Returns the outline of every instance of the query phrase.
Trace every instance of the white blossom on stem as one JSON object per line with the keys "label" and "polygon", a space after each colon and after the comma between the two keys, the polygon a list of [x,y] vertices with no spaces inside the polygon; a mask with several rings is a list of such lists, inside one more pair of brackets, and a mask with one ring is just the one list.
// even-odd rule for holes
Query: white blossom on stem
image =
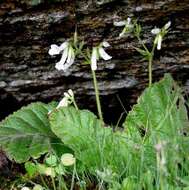
{"label": "white blossom on stem", "polygon": [[171,21],[167,22],[164,26],[164,29],[167,30],[169,29],[171,25]]}
{"label": "white blossom on stem", "polygon": [[58,46],[54,44],[52,44],[50,49],[48,53],[49,53],[49,55],[53,56],[55,55],[62,54],[61,60],[60,61],[56,63],[55,67],[57,70],[61,70],[65,71],[74,63],[75,57],[75,53],[73,48],[70,43],[66,41],[66,42],[63,43],[59,46]]}
{"label": "white blossom on stem", "polygon": [[91,62],[91,69],[93,70],[97,70],[97,61],[99,58],[98,54],[97,47],[93,47],[92,51]]}
{"label": "white blossom on stem", "polygon": [[161,48],[162,43],[163,39],[163,38],[168,31],[169,27],[171,26],[171,22],[170,21],[166,23],[163,28],[159,29],[161,28],[156,28],[156,27],[153,29],[151,31],[152,34],[156,35],[154,42],[155,45],[157,45],[157,50],[160,50]]}
{"label": "white blossom on stem", "polygon": [[98,47],[93,47],[92,51],[91,60],[91,69],[95,71],[96,69],[97,71],[97,62],[99,59],[100,58],[104,59],[105,60],[110,60],[112,57],[106,53],[107,52],[103,49],[108,47],[111,45],[107,42],[106,41],[102,42]]}
{"label": "white blossom on stem", "polygon": [[123,26],[127,25],[126,24],[126,21],[124,20],[122,21],[115,21],[114,20],[113,25],[118,27]]}
{"label": "white blossom on stem", "polygon": [[73,102],[74,98],[74,94],[72,90],[70,88],[68,91],[64,93],[64,97],[62,99],[59,103],[57,107],[55,108],[57,109],[61,107],[66,107]]}
{"label": "white blossom on stem", "polygon": [[113,24],[116,26],[125,26],[121,33],[120,32],[119,37],[125,36],[123,35],[128,32],[129,32],[133,29],[134,25],[132,24],[131,19],[129,16],[126,21],[121,21]]}

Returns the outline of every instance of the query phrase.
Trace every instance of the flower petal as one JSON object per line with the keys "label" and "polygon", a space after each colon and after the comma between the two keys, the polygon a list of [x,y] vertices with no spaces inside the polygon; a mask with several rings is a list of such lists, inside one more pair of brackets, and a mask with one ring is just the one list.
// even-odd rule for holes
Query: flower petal
{"label": "flower petal", "polygon": [[106,47],[110,47],[110,44],[108,42],[104,41],[103,43],[102,41],[102,46],[108,48]]}
{"label": "flower petal", "polygon": [[159,28],[155,28],[151,30],[151,33],[155,35],[160,33],[161,30]]}
{"label": "flower petal", "polygon": [[58,70],[64,70],[63,67],[64,69],[64,65],[66,60],[68,56],[68,48],[64,49],[64,51],[62,55],[61,60],[57,63],[56,64],[55,68]]}
{"label": "flower petal", "polygon": [[72,98],[74,95],[74,94],[71,88],[70,90],[69,88],[68,93]]}
{"label": "flower petal", "polygon": [[164,27],[165,31],[166,30],[171,26],[171,21],[170,21],[166,23]]}
{"label": "flower petal", "polygon": [[161,48],[162,41],[162,37],[163,36],[159,35],[157,41],[157,50],[160,50]]}
{"label": "flower petal", "polygon": [[98,60],[97,53],[97,47],[93,47],[91,59],[91,69],[93,70],[97,70],[97,58]]}
{"label": "flower petal", "polygon": [[125,26],[126,23],[128,23],[124,20],[125,21],[114,21],[113,24],[115,26],[119,26],[117,27],[121,26]]}
{"label": "flower petal", "polygon": [[64,92],[64,95],[66,98],[70,98],[70,95],[66,92]]}
{"label": "flower petal", "polygon": [[106,53],[104,49],[101,47],[100,46],[99,51],[100,57],[104,59],[105,60],[110,60],[112,57]]}
{"label": "flower petal", "polygon": [[127,19],[127,25],[130,25],[131,21],[131,18],[129,16]]}
{"label": "flower petal", "polygon": [[68,60],[64,65],[63,71],[64,70],[65,71],[73,64],[75,59],[75,55],[73,51],[72,54],[68,63]]}
{"label": "flower petal", "polygon": [[52,55],[50,56],[55,55],[61,54],[60,53],[60,49],[59,48],[56,44],[52,44],[50,50],[48,51],[49,55]]}
{"label": "flower petal", "polygon": [[59,51],[63,51],[66,47],[67,48],[69,44],[66,40],[66,42],[62,43],[59,48],[61,50]]}
{"label": "flower petal", "polygon": [[69,64],[71,61],[73,53],[73,50],[71,46],[70,45],[68,52],[68,57],[66,63],[67,64]]}
{"label": "flower petal", "polygon": [[57,109],[61,107],[67,107],[69,104],[68,98],[66,97],[64,97],[59,103],[57,107],[55,108]]}

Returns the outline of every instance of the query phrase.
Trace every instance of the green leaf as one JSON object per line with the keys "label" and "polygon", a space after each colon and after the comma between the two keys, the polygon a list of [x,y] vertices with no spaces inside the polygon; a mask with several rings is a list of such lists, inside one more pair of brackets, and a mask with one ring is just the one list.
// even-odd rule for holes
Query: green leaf
{"label": "green leaf", "polygon": [[89,169],[94,168],[100,165],[101,159],[101,152],[109,151],[110,149],[111,143],[106,143],[112,141],[111,135],[112,131],[111,129],[102,127],[100,122],[94,114],[86,110],[77,110],[72,107],[68,107],[64,108],[61,108],[53,112],[50,117],[50,122],[52,131],[61,139],[64,144],[73,150],[76,157],[78,159]]}
{"label": "green leaf", "polygon": [[177,86],[171,76],[167,74],[160,82],[154,84],[150,87],[146,89],[138,100],[138,102],[129,113],[124,124],[127,133],[132,136],[137,134],[135,133],[141,134],[141,131],[149,135],[152,129],[156,129],[156,132],[161,136],[170,136],[176,134],[174,133],[180,134],[181,130],[188,126],[188,121],[187,112],[184,104],[184,100],[181,93],[181,89]]}
{"label": "green leaf", "polygon": [[[55,111],[50,115],[50,122],[52,131],[61,139],[64,144],[71,148],[73,148],[78,152],[86,149],[89,142],[87,144],[86,140],[88,137],[88,135],[94,136],[95,134],[95,127],[98,128],[100,127],[100,122],[93,113],[90,112],[86,110],[83,110],[79,111],[72,107],[65,107],[67,108],[62,108]],[[76,147],[80,148],[78,149],[78,151]]]}
{"label": "green leaf", "polygon": [[45,159],[46,164],[53,167],[57,165],[57,161],[58,161],[56,156],[54,155],[48,155],[50,156]]}
{"label": "green leaf", "polygon": [[51,130],[49,125],[48,116],[48,112],[55,108],[55,104],[32,103],[32,104],[22,108],[18,111],[9,116],[4,120],[0,124],[0,145],[6,152],[11,159],[15,159],[15,161],[20,163],[27,161],[31,157],[36,158],[52,149],[51,145],[51,141],[57,142],[56,141],[57,138]]}
{"label": "green leaf", "polygon": [[148,60],[150,55],[150,53],[145,50],[140,48],[135,47],[133,48],[143,56],[145,60]]}
{"label": "green leaf", "polygon": [[63,165],[61,164],[59,164],[59,165],[55,167],[55,172],[60,175],[64,175],[66,172]]}
{"label": "green leaf", "polygon": [[38,171],[37,168],[37,167],[34,163],[30,162],[26,162],[25,165],[26,172],[28,173],[29,177],[32,177],[36,175]]}

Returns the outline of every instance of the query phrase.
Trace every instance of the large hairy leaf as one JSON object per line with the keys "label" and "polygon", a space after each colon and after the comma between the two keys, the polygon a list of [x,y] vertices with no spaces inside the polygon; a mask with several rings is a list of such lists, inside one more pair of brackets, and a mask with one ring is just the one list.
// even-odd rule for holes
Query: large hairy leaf
{"label": "large hairy leaf", "polygon": [[[93,113],[90,112],[86,110],[76,110],[75,108],[71,107],[65,107],[67,108],[63,108],[56,110],[51,114],[50,119],[51,128],[54,133],[67,145],[77,151],[81,151],[85,149],[88,143],[89,145],[90,143],[89,141],[91,141],[90,136],[95,136],[95,128],[98,129],[98,133],[100,132],[99,129],[101,128],[100,126],[100,122]],[[89,139],[87,143],[85,139]]]}
{"label": "large hairy leaf", "polygon": [[74,151],[76,158],[81,161],[86,171],[89,171],[95,175],[97,170],[101,171],[105,168],[109,168],[116,173],[122,173],[126,165],[126,163],[130,164],[131,156],[137,153],[128,153],[129,150],[132,149],[131,142],[128,145],[128,139],[120,132],[113,132],[111,128],[107,127],[104,127],[94,114],[89,111],[85,110],[77,110],[72,107],[61,108],[53,112],[50,117],[50,124],[53,132],[61,139],[63,143]]}
{"label": "large hairy leaf", "polygon": [[129,113],[124,124],[125,127],[128,134],[132,136],[138,134],[147,133],[151,130],[156,130],[160,136],[170,136],[175,134],[175,132],[180,133],[180,130],[185,128],[188,124],[187,112],[185,107],[183,98],[181,93],[181,89],[177,86],[171,76],[167,74],[160,82],[154,84],[150,87],[146,89],[138,100],[138,102]]}
{"label": "large hairy leaf", "polygon": [[63,108],[56,110],[51,114],[50,118],[50,122],[52,130],[62,141],[66,145],[73,150],[77,158],[83,162],[87,167],[87,169],[94,168],[100,165],[101,159],[103,159],[101,154],[105,151],[112,150],[111,145],[112,144],[107,142],[112,140],[111,136],[113,131],[109,128],[102,127],[100,122],[94,114],[86,110],[77,110],[72,107],[66,107],[68,108]]}
{"label": "large hairy leaf", "polygon": [[48,118],[48,112],[53,109],[54,109],[55,105],[53,104],[33,103],[23,108],[9,116],[4,120],[0,124],[0,146],[5,150],[9,157],[17,162],[22,162],[27,161],[30,157],[37,158],[41,155],[49,151],[51,147],[51,141],[56,142],[57,137],[53,133],[50,128]]}
{"label": "large hairy leaf", "polygon": [[[176,85],[174,81],[170,75],[166,75],[159,83],[154,83],[151,87],[147,88],[139,98],[137,103],[129,113],[124,124],[126,137],[134,140],[140,148],[141,152],[138,156],[140,157],[144,173],[148,168],[152,172],[155,177],[158,169],[157,164],[158,160],[157,155],[160,156],[161,163],[166,162],[163,166],[166,172],[166,175],[172,177],[174,180],[180,168],[186,168],[186,171],[188,166],[186,161],[188,156],[187,154],[189,146],[188,139],[186,132],[189,125],[185,103],[182,93],[181,89]],[[141,166],[136,164],[136,168]]]}

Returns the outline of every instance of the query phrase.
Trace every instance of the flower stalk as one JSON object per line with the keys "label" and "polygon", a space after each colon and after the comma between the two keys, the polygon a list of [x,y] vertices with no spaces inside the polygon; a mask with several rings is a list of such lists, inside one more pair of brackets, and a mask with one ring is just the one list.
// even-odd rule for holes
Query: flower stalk
{"label": "flower stalk", "polygon": [[155,49],[157,46],[157,50],[161,50],[162,42],[164,37],[168,32],[171,25],[171,23],[170,21],[165,24],[162,28],[155,28],[151,30],[151,33],[156,36],[155,37],[153,42],[153,46],[151,50],[149,50],[143,41],[140,36],[141,34],[141,26],[135,21],[131,22],[131,19],[129,18],[125,21],[114,22],[115,27],[116,26],[125,26],[123,30],[120,34],[119,37],[125,37],[123,36],[127,33],[133,33],[136,38],[137,38],[139,42],[142,46],[142,48],[136,48],[134,47],[138,52],[144,56],[144,57],[148,62],[148,70],[149,88],[152,84],[152,64],[154,56]]}
{"label": "flower stalk", "polygon": [[91,69],[92,73],[93,81],[95,92],[96,101],[97,107],[98,115],[102,123],[103,123],[103,118],[101,106],[99,92],[98,83],[97,82],[96,75],[95,71]]}
{"label": "flower stalk", "polygon": [[[84,42],[79,42],[78,39],[77,32],[75,32],[74,35],[73,39],[68,40],[60,45],[60,46],[55,45],[57,44],[52,44],[49,53],[52,56],[60,54],[62,54],[61,60],[57,63],[56,64],[55,68],[58,70],[63,70],[65,73],[69,67],[73,64],[75,59],[77,55],[81,55],[85,60],[85,63],[89,64],[91,68],[93,80],[93,86],[94,84],[96,102],[98,114],[100,120],[102,124],[104,123],[100,100],[99,90],[95,71],[97,70],[97,61],[101,58],[104,60],[110,60],[112,57],[106,53],[107,52],[103,49],[109,47],[110,45],[109,43],[105,41],[101,43],[97,46],[92,48],[92,49],[91,53],[88,48],[87,51],[86,55],[83,51],[83,48]],[[70,103],[71,105],[72,102],[76,109],[78,109],[77,105],[75,101],[73,92],[70,90],[67,91],[69,92],[65,93],[64,92],[64,97],[60,102],[57,107],[57,109],[60,107],[67,107]]]}

